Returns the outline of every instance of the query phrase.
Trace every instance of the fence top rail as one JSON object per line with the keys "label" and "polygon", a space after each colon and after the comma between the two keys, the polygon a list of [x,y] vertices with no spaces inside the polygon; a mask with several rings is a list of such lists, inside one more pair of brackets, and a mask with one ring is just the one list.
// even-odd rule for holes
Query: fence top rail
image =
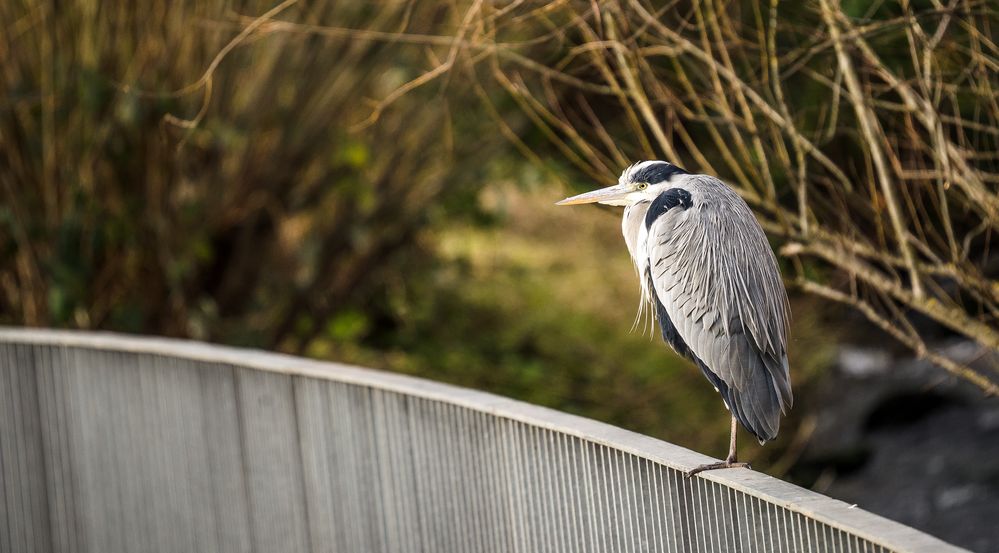
{"label": "fence top rail", "polygon": [[[679,446],[604,423],[488,393],[394,373],[264,351],[231,347],[186,340],[126,335],[112,333],[0,327],[0,343],[29,345],[151,355],[234,366],[256,370],[346,383],[441,402],[546,429],[619,450],[683,472],[715,459]],[[895,551],[945,553],[966,551],[922,532],[848,504],[755,471],[740,468],[699,473],[695,478],[702,478],[785,508]]]}

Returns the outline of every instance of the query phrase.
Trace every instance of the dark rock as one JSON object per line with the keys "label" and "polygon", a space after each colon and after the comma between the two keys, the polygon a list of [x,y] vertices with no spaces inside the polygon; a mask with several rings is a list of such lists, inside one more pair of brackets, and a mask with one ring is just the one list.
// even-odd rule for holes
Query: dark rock
{"label": "dark rock", "polygon": [[[819,491],[937,536],[957,545],[981,552],[999,552],[999,398],[986,398],[980,390],[924,361],[913,359],[895,359],[877,350],[845,349],[835,375],[816,399],[817,427],[801,460],[792,475]],[[977,346],[966,342],[954,342],[941,349],[950,357],[976,365],[986,373],[995,369],[984,366],[995,359],[982,359]]]}

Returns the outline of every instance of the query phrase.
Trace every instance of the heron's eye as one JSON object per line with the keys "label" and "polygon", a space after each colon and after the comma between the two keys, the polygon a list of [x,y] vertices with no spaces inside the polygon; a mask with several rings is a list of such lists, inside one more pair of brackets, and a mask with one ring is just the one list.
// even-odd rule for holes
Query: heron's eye
{"label": "heron's eye", "polygon": [[644,190],[649,186],[648,183],[643,183],[645,182],[641,183],[638,183],[636,187],[638,191],[639,190]]}

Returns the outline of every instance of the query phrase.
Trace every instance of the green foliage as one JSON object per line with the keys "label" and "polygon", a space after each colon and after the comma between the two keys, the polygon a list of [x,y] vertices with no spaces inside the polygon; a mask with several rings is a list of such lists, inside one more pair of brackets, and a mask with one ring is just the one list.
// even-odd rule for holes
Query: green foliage
{"label": "green foliage", "polygon": [[[327,327],[353,335],[343,313],[368,313],[391,274],[425,271],[433,259],[421,236],[429,227],[479,216],[472,200],[480,185],[480,165],[450,166],[449,157],[487,154],[498,146],[478,139],[445,145],[446,123],[441,111],[424,109],[434,91],[410,95],[365,130],[354,129],[372,111],[369,98],[381,96],[415,72],[413,55],[372,42],[358,43],[345,36],[325,38],[265,34],[233,50],[204,81],[204,70],[241,27],[235,14],[259,14],[272,7],[268,2],[210,2],[192,6],[166,1],[115,6],[83,0],[56,9],[30,2],[5,3],[0,11],[5,21],[22,21],[21,33],[0,38],[6,57],[2,85],[9,99],[0,106],[0,171],[3,219],[11,231],[0,236],[0,273],[8,284],[0,295],[0,323],[95,328],[184,336],[299,351]],[[396,6],[378,8],[321,3],[291,8],[285,15],[304,22],[350,26],[393,25],[412,15],[414,32],[439,33],[453,22]]]}

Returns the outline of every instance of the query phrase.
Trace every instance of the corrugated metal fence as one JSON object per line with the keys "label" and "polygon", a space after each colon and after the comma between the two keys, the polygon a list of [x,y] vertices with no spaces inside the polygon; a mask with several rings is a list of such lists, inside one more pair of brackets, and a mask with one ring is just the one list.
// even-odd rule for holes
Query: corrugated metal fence
{"label": "corrugated metal fence", "polygon": [[681,471],[710,459],[679,447],[596,422],[486,394],[392,374],[286,356],[186,342],[99,334],[0,329],[0,551],[105,553],[151,551],[201,552],[571,552],[575,551],[736,552],[804,551],[808,552],[959,551],[937,539],[839,502],[746,469],[709,472],[687,480]]}

